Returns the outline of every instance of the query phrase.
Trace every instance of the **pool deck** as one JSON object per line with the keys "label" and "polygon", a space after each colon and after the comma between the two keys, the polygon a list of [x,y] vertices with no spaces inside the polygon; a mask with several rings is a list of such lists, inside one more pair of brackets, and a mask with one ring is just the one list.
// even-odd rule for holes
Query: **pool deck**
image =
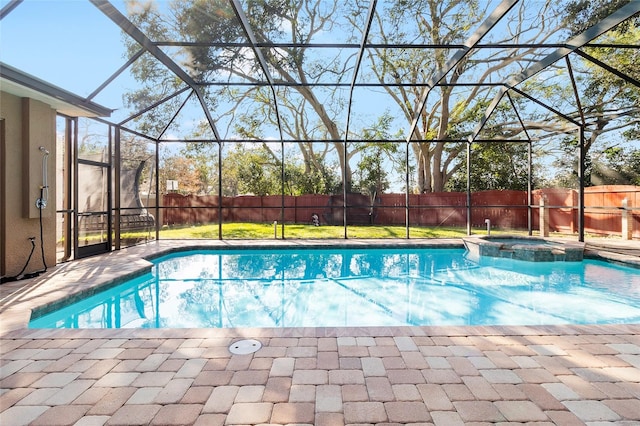
{"label": "pool deck", "polygon": [[[336,425],[413,424],[454,426],[464,424],[606,425],[640,425],[640,324],[567,326],[392,327],[255,329],[180,329],[42,330],[26,328],[32,308],[49,305],[117,279],[124,280],[151,266],[142,256],[187,246],[234,247],[263,246],[265,241],[161,241],[55,266],[41,277],[0,285],[0,425],[214,425],[297,424]],[[640,241],[588,239],[587,250],[592,254],[640,265]],[[413,240],[275,241],[271,244],[304,248],[327,245],[368,246],[372,244],[461,246],[461,239],[444,240]],[[228,350],[230,343],[249,338],[259,340],[263,347],[252,355],[232,355]]]}

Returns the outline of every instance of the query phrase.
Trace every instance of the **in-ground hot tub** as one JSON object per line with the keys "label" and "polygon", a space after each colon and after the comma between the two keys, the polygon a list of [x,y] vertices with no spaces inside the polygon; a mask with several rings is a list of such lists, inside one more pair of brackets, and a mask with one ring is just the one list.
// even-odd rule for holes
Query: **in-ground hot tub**
{"label": "in-ground hot tub", "polygon": [[464,244],[471,257],[480,257],[484,256],[515,259],[520,260],[537,262],[556,261],[582,261],[584,252],[585,243],[569,241],[565,242],[554,241],[541,238],[517,236],[490,236],[473,236],[463,238]]}

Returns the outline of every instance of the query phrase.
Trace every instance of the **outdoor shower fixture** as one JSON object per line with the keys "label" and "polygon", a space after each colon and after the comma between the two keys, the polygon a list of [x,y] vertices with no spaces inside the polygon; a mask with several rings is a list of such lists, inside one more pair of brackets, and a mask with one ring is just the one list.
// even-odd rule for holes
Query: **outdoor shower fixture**
{"label": "outdoor shower fixture", "polygon": [[44,146],[40,146],[39,149],[43,154],[42,163],[42,184],[40,187],[40,198],[36,199],[36,204],[37,208],[42,209],[46,208],[49,193],[48,186],[48,160],[49,152]]}
{"label": "outdoor shower fixture", "polygon": [[42,273],[47,272],[48,267],[46,263],[44,244],[43,217],[42,210],[46,207],[49,193],[48,178],[48,157],[50,153],[43,145],[38,148],[43,155],[42,162],[42,184],[39,186],[40,196],[36,201],[36,206],[39,211],[39,221],[40,241],[43,269],[28,273],[24,273],[31,260],[36,247],[36,237],[29,237],[31,248],[29,255],[22,269],[17,275],[6,277],[2,277],[0,280],[0,284],[7,282],[22,280],[23,279],[37,277]]}
{"label": "outdoor shower fixture", "polygon": [[491,229],[491,222],[489,218],[485,219],[485,223],[487,228],[487,235],[490,235]]}

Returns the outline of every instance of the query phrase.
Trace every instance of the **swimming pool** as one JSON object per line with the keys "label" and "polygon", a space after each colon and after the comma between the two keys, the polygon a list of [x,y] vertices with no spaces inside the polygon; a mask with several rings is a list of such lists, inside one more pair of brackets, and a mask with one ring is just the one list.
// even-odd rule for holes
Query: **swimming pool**
{"label": "swimming pool", "polygon": [[33,318],[30,328],[198,328],[267,327],[413,326],[432,325],[514,325],[640,323],[640,270],[594,260],[578,262],[530,262],[498,258],[471,259],[463,248],[358,249],[203,250],[175,253],[156,259],[152,272],[58,310]]}

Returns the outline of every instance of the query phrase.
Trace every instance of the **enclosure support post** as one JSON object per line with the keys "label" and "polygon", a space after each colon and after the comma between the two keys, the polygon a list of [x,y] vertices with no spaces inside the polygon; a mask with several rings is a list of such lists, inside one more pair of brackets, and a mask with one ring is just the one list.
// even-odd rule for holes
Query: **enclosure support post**
{"label": "enclosure support post", "polygon": [[114,182],[116,182],[114,189],[114,200],[115,202],[113,215],[114,231],[115,236],[114,249],[119,251],[121,248],[121,230],[120,226],[121,220],[121,202],[121,148],[120,143],[121,139],[120,126],[115,126],[114,149],[114,162],[113,166],[114,170]]}
{"label": "enclosure support post", "polygon": [[406,145],[405,164],[405,182],[406,186],[405,191],[405,216],[406,238],[409,239],[410,237],[410,224],[409,201],[409,194],[410,188],[409,183],[410,179],[409,172],[409,154],[410,144],[408,140]]}
{"label": "enclosure support post", "polygon": [[77,117],[74,121],[72,148],[73,164],[73,178],[74,182],[73,189],[73,248],[74,258],[78,259],[78,246],[79,248],[78,240],[79,236],[78,223],[79,223],[78,216],[79,203],[78,201],[79,191],[78,178],[77,178],[79,169],[78,164],[78,143],[79,121]]}
{"label": "enclosure support post", "polygon": [[345,136],[345,139],[343,147],[344,163],[342,166],[342,170],[343,180],[342,184],[343,188],[343,221],[344,239],[348,239],[347,228],[347,179],[346,174],[347,164],[347,145],[348,143]]}
{"label": "enclosure support post", "polygon": [[584,221],[584,207],[585,167],[584,126],[579,126],[579,160],[578,171],[579,183],[578,206],[578,234],[579,242],[584,242],[584,230],[585,226]]}
{"label": "enclosure support post", "polygon": [[531,236],[532,234],[533,223],[532,214],[532,207],[533,199],[532,190],[533,186],[532,155],[532,142],[530,139],[528,142],[528,175],[527,198],[527,215],[528,231],[528,235]]}
{"label": "enclosure support post", "polygon": [[579,184],[578,207],[578,223],[579,241],[584,243],[584,207],[585,165],[584,163],[586,154],[584,136],[584,131],[586,124],[584,113],[581,103],[580,98],[571,63],[568,55],[565,59],[578,109],[580,115],[581,123],[579,127],[579,157],[578,172]]}
{"label": "enclosure support post", "polygon": [[222,201],[223,203],[222,182],[222,142],[218,140],[217,142],[218,144],[218,239],[221,240],[223,235],[222,232],[223,217],[222,216],[223,210]]}
{"label": "enclosure support post", "polygon": [[[285,160],[284,145],[284,141],[281,137],[281,144],[280,142],[281,150],[281,239],[285,240],[285,175]],[[273,101],[276,102],[276,99]]]}
{"label": "enclosure support post", "polygon": [[65,117],[65,148],[63,174],[63,184],[65,187],[63,204],[65,211],[64,229],[63,233],[64,239],[64,256],[63,261],[70,259],[73,252],[72,249],[75,239],[71,232],[73,232],[72,223],[75,217],[74,205],[72,203],[73,198],[72,195],[74,186],[72,181],[73,159],[73,149],[75,136],[75,131],[74,124],[78,118]]}
{"label": "enclosure support post", "polygon": [[518,109],[509,92],[505,92],[508,98],[510,103],[527,138],[528,142],[528,163],[527,174],[528,172],[527,181],[527,204],[528,236],[532,235],[532,208],[533,201],[532,192],[533,182],[532,159],[532,141],[524,122],[518,111]]}
{"label": "enclosure support post", "polygon": [[[114,137],[114,126],[108,126],[108,147],[107,152],[108,158],[106,162],[108,164],[107,171],[106,193],[107,197],[107,241],[108,251],[113,251],[113,205],[112,201],[113,197],[112,190],[113,169]],[[117,187],[120,183],[118,180]],[[118,234],[115,238],[119,238]]]}
{"label": "enclosure support post", "polygon": [[467,217],[467,235],[471,235],[472,212],[471,205],[471,151],[471,141],[467,141],[466,153],[467,161],[466,167],[467,187],[466,201]]}
{"label": "enclosure support post", "polygon": [[[159,241],[160,221],[160,210],[161,202],[164,209],[164,201],[160,192],[159,169],[159,162],[160,158],[159,149],[159,143],[157,139],[155,141],[155,191],[156,195],[155,210],[155,237],[156,241]],[[163,209],[163,218],[165,212]]]}

